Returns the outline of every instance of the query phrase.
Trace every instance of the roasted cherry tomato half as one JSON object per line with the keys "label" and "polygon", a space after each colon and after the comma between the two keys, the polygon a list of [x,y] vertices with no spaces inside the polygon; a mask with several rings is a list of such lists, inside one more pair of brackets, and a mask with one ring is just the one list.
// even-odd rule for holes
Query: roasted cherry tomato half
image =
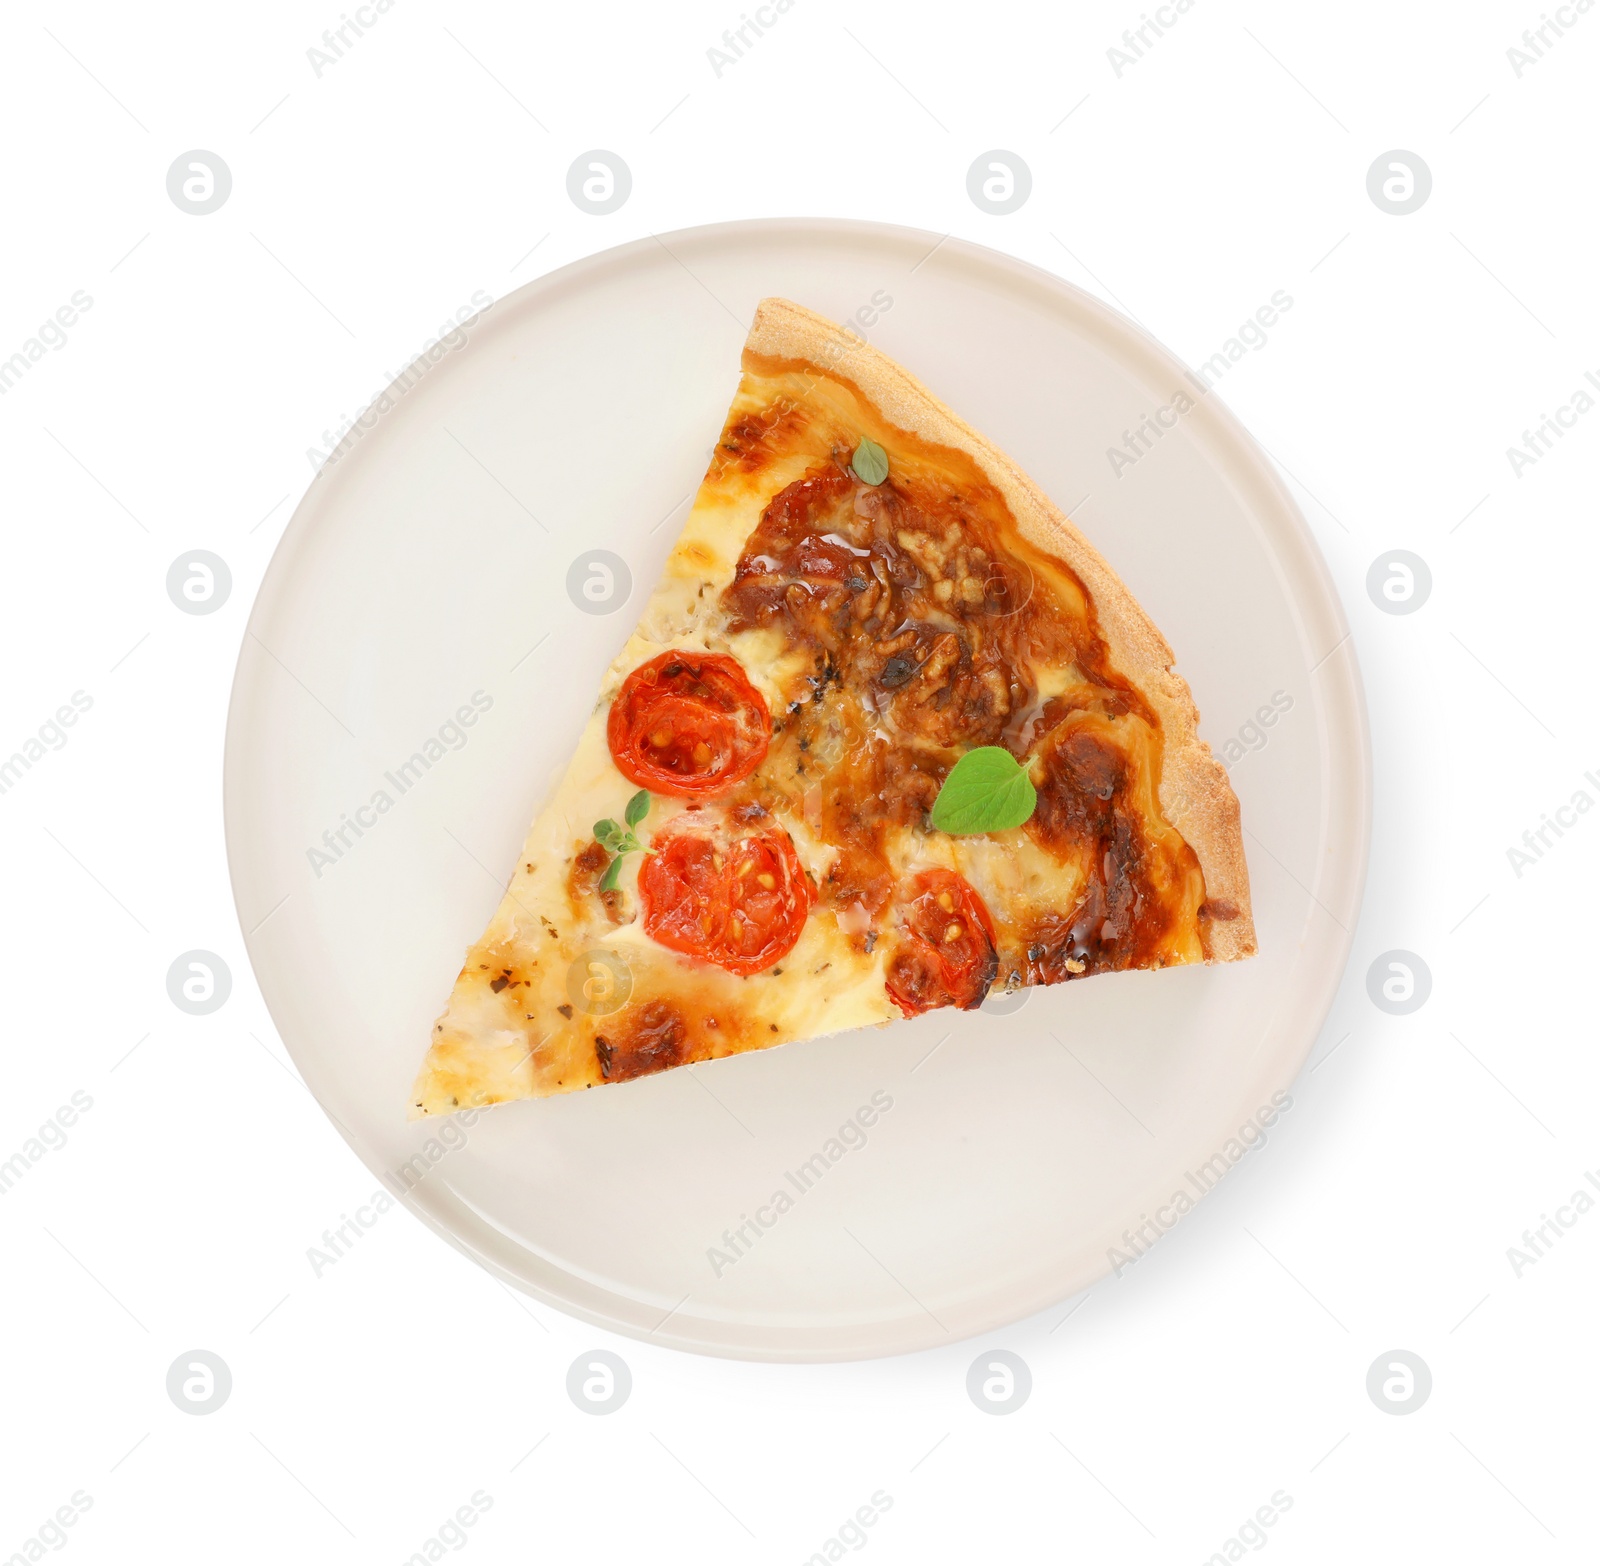
{"label": "roasted cherry tomato half", "polygon": [[768,749],[771,724],[768,706],[735,659],[719,654],[668,651],[630,672],[612,705],[607,726],[608,747],[619,770],[633,782],[654,792],[690,798],[715,793],[751,775],[761,763]]}
{"label": "roasted cherry tomato half", "polygon": [[887,966],[886,981],[890,997],[908,1017],[948,1004],[970,1010],[982,1004],[999,968],[992,919],[979,893],[958,873],[941,868],[921,872],[903,891],[897,910],[897,946]]}
{"label": "roasted cherry tomato half", "polygon": [[731,837],[693,829],[658,835],[640,869],[638,881],[645,933],[669,949],[707,961],[741,976],[759,973],[779,961],[797,943],[813,901],[813,892],[789,835],[780,828]]}

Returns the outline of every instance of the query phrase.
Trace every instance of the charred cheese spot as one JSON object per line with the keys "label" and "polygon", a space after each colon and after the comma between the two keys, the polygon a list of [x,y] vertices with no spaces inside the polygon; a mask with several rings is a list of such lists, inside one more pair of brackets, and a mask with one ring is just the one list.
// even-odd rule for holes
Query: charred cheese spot
{"label": "charred cheese spot", "polygon": [[657,1000],[649,1002],[627,1014],[615,1032],[595,1033],[595,1051],[602,1078],[607,1081],[625,1081],[680,1065],[689,1059],[689,1029],[681,1013],[669,1003]]}
{"label": "charred cheese spot", "polygon": [[1009,945],[1022,949],[1020,967],[1032,983],[1051,983],[1086,974],[1161,964],[1166,960],[1190,960],[1182,937],[1193,930],[1205,889],[1194,850],[1152,810],[1148,755],[1157,739],[1138,719],[1115,724],[1101,718],[1078,716],[1066,719],[1039,747],[1034,774],[1040,802],[1025,831],[1054,858],[1081,866],[1086,883],[1075,908],[1048,911],[1015,932]]}
{"label": "charred cheese spot", "polygon": [[574,917],[581,920],[586,910],[596,903],[601,907],[608,922],[614,925],[622,922],[624,906],[623,893],[616,888],[600,891],[599,884],[610,864],[611,854],[597,841],[592,839],[574,854],[567,874],[566,891]]}
{"label": "charred cheese spot", "polygon": [[724,479],[731,470],[744,474],[756,474],[803,434],[809,422],[807,411],[791,398],[780,396],[762,408],[737,414],[727,425],[715,451],[708,475],[716,479]]}

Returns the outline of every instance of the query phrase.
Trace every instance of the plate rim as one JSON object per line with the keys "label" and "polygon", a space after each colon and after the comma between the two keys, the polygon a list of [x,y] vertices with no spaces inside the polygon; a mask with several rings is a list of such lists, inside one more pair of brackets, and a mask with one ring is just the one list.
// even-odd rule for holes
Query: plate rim
{"label": "plate rim", "polygon": [[[1341,702],[1343,754],[1332,754],[1325,808],[1330,819],[1343,815],[1342,880],[1336,918],[1345,931],[1313,992],[1315,1020],[1298,1052],[1276,1054],[1272,1084],[1287,1090],[1298,1077],[1327,1020],[1349,964],[1365,890],[1372,837],[1372,764],[1370,723],[1362,677],[1345,608],[1323,552],[1273,460],[1214,389],[1203,401],[1235,459],[1242,459],[1291,530],[1315,595],[1308,602],[1294,595],[1296,609],[1318,608],[1326,615],[1335,645],[1307,679],[1326,671],[1314,703],[1324,725]],[[651,234],[574,259],[492,301],[497,314],[592,281],[661,250],[745,239],[925,242],[929,253],[947,249],[968,264],[1055,299],[1094,319],[1099,331],[1132,343],[1180,382],[1189,368],[1140,324],[1085,290],[1031,262],[961,237],[875,220],[801,216],[730,220]],[[267,993],[240,897],[245,858],[241,773],[248,750],[246,653],[273,608],[322,494],[322,481],[369,429],[400,406],[427,354],[425,349],[362,409],[306,486],[272,551],[252,600],[230,683],[222,758],[223,825],[229,885],[241,941],[265,1006],[286,1052],[325,1116],[368,1171],[381,1174],[383,1162],[323,1102],[283,1021],[290,1000]],[[1048,1298],[1028,1299],[936,1337],[895,1328],[905,1343],[841,1345],[776,1342],[789,1328],[770,1329],[766,1344],[727,1341],[707,1330],[663,1332],[664,1320],[653,1329],[546,1287],[508,1265],[461,1228],[458,1217],[432,1202],[424,1182],[395,1196],[437,1234],[496,1278],[569,1317],[639,1341],[725,1359],[778,1363],[841,1363],[923,1352],[1015,1326],[1108,1276],[1110,1261],[1091,1276],[1048,1289]],[[689,1318],[710,1329],[715,1318]],[[594,1292],[564,1268],[563,1276]]]}

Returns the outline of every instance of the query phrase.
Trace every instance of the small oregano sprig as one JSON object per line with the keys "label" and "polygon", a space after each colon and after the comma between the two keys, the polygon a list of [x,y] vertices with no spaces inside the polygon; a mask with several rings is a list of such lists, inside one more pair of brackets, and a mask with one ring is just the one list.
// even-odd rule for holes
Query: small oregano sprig
{"label": "small oregano sprig", "polygon": [[864,483],[875,486],[883,483],[887,478],[889,470],[887,451],[869,438],[863,436],[853,454],[850,466],[856,477]]}
{"label": "small oregano sprig", "polygon": [[930,814],[934,828],[952,834],[982,834],[1020,827],[1033,815],[1038,795],[1025,766],[1000,746],[980,746],[961,756],[945,779]]}
{"label": "small oregano sprig", "polygon": [[599,884],[599,891],[615,890],[623,865],[624,857],[629,853],[646,851],[633,830],[643,821],[650,809],[651,797],[648,790],[640,789],[629,801],[625,810],[625,826],[608,817],[594,824],[594,837],[613,857]]}

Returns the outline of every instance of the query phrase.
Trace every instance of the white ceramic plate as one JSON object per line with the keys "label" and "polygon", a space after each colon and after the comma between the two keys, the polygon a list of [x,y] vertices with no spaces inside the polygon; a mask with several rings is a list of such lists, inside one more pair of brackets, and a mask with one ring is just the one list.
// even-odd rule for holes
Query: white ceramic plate
{"label": "white ceramic plate", "polygon": [[[502,1278],[580,1318],[681,1348],[764,1359],[839,1359],[919,1349],[1000,1327],[1070,1295],[1106,1272],[1124,1231],[1168,1204],[1297,1073],[1324,1019],[1346,959],[1365,869],[1369,814],[1365,708],[1342,613],[1313,540],[1271,467],[1215,397],[1203,397],[1131,467],[1114,474],[1106,450],[1190,383],[1175,360],[1102,303],[1025,264],[953,239],[876,225],[807,219],[705,227],[608,251],[517,290],[371,412],[310,486],[276,553],[250,620],[229,714],[225,790],[229,861],[249,954],[278,1028],[303,1077],[362,1159],[390,1183],[410,1162],[412,1207],[443,1235]],[[752,307],[764,294],[786,295],[835,319],[877,316],[865,333],[1010,454],[1081,524],[1173,643],[1214,749],[1233,745],[1262,953],[1246,965],[1112,976],[1035,993],[1009,1015],[933,1013],[916,1021],[695,1067],[597,1092],[501,1107],[463,1125],[406,1122],[407,1091],[464,952],[496,904],[531,816],[555,778],[673,540],[723,421]],[[574,558],[601,547],[628,563],[632,593],[605,615],[579,611],[566,587]],[[399,770],[433,738],[432,765]]]}

